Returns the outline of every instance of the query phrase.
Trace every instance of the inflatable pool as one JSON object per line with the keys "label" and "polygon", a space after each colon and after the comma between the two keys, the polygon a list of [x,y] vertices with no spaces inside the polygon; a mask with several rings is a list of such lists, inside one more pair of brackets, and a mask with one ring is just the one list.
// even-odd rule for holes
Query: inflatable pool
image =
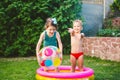
{"label": "inflatable pool", "polygon": [[91,68],[85,67],[84,66],[84,71],[83,72],[79,72],[77,67],[75,72],[70,72],[71,66],[60,66],[57,68],[61,71],[60,72],[56,72],[54,71],[54,67],[50,67],[48,72],[45,72],[43,68],[41,68],[37,69],[36,80],[94,80],[94,72]]}

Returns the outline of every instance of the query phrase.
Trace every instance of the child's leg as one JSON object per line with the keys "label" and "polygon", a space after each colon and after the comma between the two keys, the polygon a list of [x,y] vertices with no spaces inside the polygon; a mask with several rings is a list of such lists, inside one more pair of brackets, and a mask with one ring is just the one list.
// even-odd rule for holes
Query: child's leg
{"label": "child's leg", "polygon": [[55,72],[59,72],[59,68],[57,67],[55,67]]}
{"label": "child's leg", "polygon": [[79,55],[78,62],[78,66],[80,71],[83,71],[83,67],[84,59],[83,60],[84,56],[85,55],[81,55],[80,57]]}
{"label": "child's leg", "polygon": [[76,62],[76,58],[74,56],[70,55],[71,68],[71,72],[75,72]]}
{"label": "child's leg", "polygon": [[47,72],[48,72],[48,68],[46,67],[44,67],[44,71]]}

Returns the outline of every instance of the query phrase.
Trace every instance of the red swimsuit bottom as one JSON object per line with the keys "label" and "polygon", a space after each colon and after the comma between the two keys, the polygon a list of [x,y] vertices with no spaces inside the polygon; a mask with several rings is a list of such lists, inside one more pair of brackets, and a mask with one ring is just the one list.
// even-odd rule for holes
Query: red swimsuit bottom
{"label": "red swimsuit bottom", "polygon": [[83,55],[83,52],[78,52],[80,53],[71,53],[71,55],[75,57],[77,60],[79,57],[79,56]]}

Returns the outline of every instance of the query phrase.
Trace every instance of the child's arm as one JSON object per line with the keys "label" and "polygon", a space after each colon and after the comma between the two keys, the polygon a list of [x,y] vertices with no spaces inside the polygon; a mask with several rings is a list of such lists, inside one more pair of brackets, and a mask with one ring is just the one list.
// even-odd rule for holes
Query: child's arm
{"label": "child's arm", "polygon": [[61,58],[62,56],[63,47],[62,43],[59,32],[58,33],[57,31],[56,36],[58,43],[59,48],[61,52]]}
{"label": "child's arm", "polygon": [[42,43],[44,37],[44,33],[45,32],[41,33],[39,40],[36,47],[36,55],[38,63],[39,64],[40,64],[40,60],[39,55],[40,51],[40,47]]}

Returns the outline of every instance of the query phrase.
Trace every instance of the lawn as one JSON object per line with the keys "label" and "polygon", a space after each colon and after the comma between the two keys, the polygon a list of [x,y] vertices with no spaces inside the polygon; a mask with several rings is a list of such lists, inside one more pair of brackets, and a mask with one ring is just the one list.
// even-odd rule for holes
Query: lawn
{"label": "lawn", "polygon": [[[0,58],[0,80],[35,80],[36,70],[36,69],[40,67],[38,65],[35,57],[23,57],[21,58]],[[97,59],[99,58],[85,56],[84,59],[84,65],[87,67],[89,67],[93,69],[95,73],[95,80],[120,80],[120,62],[109,61],[105,60]],[[68,55],[64,55],[64,56],[63,60],[62,65],[70,65],[69,58],[69,56]]]}

